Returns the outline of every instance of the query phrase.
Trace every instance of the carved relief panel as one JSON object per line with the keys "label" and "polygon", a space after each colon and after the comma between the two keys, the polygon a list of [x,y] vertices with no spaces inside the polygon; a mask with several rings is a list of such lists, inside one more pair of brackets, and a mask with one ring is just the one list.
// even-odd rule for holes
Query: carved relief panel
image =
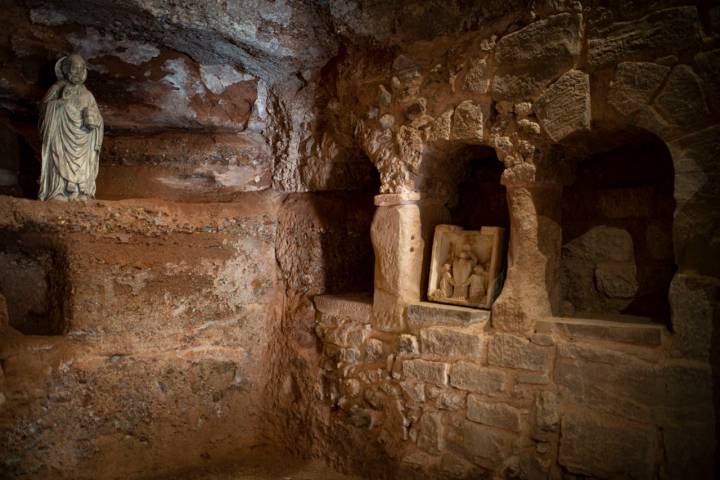
{"label": "carved relief panel", "polygon": [[482,227],[480,231],[463,230],[460,226],[448,225],[438,225],[435,230],[432,251],[428,291],[428,300],[436,302],[483,308],[489,308],[499,293],[502,282],[501,271],[503,262],[505,229],[498,227]]}

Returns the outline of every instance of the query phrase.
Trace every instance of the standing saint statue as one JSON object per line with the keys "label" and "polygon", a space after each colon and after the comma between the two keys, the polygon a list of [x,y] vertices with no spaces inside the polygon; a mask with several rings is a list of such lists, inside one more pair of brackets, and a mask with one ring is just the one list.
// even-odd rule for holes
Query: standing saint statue
{"label": "standing saint statue", "polygon": [[42,160],[39,199],[44,200],[54,199],[69,200],[93,198],[95,194],[100,152],[103,138],[103,121],[94,97],[83,84],[87,76],[86,62],[78,55],[74,54],[62,58],[55,64],[55,71],[58,81],[49,90],[43,100],[41,108]]}

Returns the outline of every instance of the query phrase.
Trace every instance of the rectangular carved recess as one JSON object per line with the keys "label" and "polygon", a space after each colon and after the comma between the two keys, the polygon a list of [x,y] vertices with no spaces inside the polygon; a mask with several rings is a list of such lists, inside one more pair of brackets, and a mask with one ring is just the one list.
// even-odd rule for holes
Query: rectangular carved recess
{"label": "rectangular carved recess", "polygon": [[68,290],[65,271],[65,262],[60,252],[47,248],[34,248],[30,249],[0,245],[0,270],[4,273],[0,278],[0,292],[6,297],[10,325],[25,335],[62,335],[67,329],[65,306]]}

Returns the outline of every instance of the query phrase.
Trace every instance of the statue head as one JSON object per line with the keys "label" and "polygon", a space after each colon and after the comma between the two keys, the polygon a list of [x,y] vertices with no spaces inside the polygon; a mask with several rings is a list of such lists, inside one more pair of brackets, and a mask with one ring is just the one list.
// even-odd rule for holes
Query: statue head
{"label": "statue head", "polygon": [[56,63],[55,71],[57,78],[60,80],[65,80],[75,85],[83,84],[87,76],[87,70],[85,60],[79,55],[73,54],[62,58]]}

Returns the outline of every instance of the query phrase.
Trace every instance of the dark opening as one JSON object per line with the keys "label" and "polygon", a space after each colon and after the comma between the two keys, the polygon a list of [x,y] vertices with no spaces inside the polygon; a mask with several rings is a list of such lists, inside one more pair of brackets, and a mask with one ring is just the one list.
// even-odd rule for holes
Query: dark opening
{"label": "dark opening", "polygon": [[576,159],[575,168],[575,181],[564,190],[562,208],[563,247],[562,252],[562,287],[563,295],[562,314],[580,316],[587,314],[604,317],[621,314],[651,318],[655,322],[669,324],[670,312],[668,297],[669,284],[676,270],[672,241],[672,223],[675,204],[673,196],[674,172],[671,155],[664,143],[651,134],[643,133],[624,138],[622,145]]}
{"label": "dark opening", "polygon": [[37,160],[34,152],[26,139],[7,124],[0,121],[0,194],[28,198],[37,198],[39,187],[38,180],[40,176],[40,164]]}
{"label": "dark opening", "polygon": [[8,247],[0,251],[0,270],[3,274],[0,278],[0,292],[6,297],[10,325],[22,333],[29,335],[61,335],[66,330],[65,313],[65,300],[68,296],[65,274],[65,263],[60,253],[47,249],[38,249],[26,250],[22,248]]}
{"label": "dark opening", "polygon": [[453,224],[461,226],[467,230],[478,230],[483,226],[496,226],[505,228],[508,235],[509,231],[509,213],[505,186],[501,184],[501,177],[504,170],[504,166],[491,147],[476,146],[467,148],[460,153],[458,161],[465,165],[464,174],[458,183],[457,194],[449,206]]}

